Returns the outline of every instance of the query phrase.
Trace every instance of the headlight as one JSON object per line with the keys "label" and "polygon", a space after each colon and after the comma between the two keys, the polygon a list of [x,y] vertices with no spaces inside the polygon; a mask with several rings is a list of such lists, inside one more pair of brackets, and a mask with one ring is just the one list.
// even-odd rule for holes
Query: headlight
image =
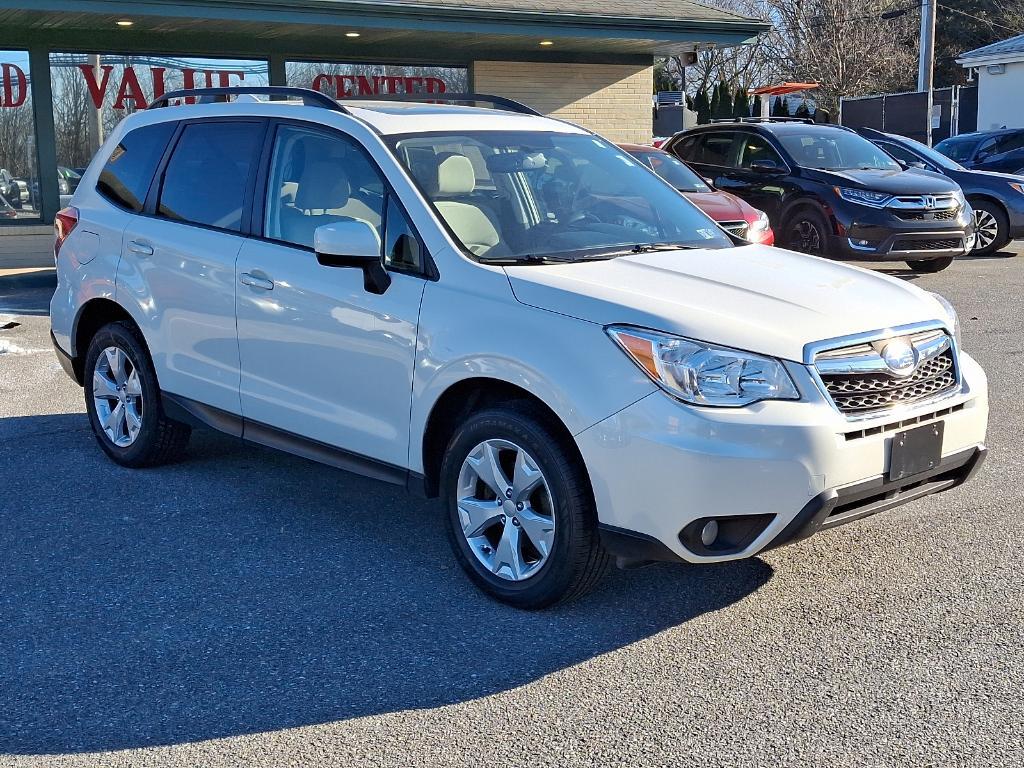
{"label": "headlight", "polygon": [[750,353],[675,336],[623,326],[611,326],[606,329],[609,335],[654,382],[678,399],[693,405],[728,407],[738,407],[767,399],[798,400],[800,396],[791,378],[779,360]]}
{"label": "headlight", "polygon": [[885,206],[892,199],[892,195],[886,193],[863,189],[835,187],[834,190],[840,197],[846,201],[880,208]]}
{"label": "headlight", "polygon": [[942,295],[931,291],[931,295],[944,307],[955,341],[959,348],[961,341],[961,330],[956,310],[950,302]]}
{"label": "headlight", "polygon": [[764,232],[770,228],[770,222],[766,213],[762,211],[757,211],[758,214],[756,219],[748,225],[748,232]]}

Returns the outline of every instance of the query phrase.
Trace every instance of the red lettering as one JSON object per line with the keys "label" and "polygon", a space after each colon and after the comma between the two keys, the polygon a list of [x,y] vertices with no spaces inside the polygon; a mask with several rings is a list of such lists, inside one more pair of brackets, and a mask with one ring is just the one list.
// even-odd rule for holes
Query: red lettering
{"label": "red lettering", "polygon": [[331,75],[320,73],[313,80],[311,86],[312,89],[323,93],[327,93],[333,79]]}
{"label": "red lettering", "polygon": [[[6,62],[0,70],[0,79],[3,83],[3,90],[0,99],[0,107],[15,108],[24,104],[27,96],[27,80],[25,74],[18,66]],[[17,97],[14,92],[17,83]]]}
{"label": "red lettering", "polygon": [[215,71],[218,78],[218,87],[231,87],[230,77],[234,76],[238,78],[239,82],[243,81],[245,76],[244,72],[240,71]]}
{"label": "red lettering", "polygon": [[407,94],[417,93],[421,92],[421,87],[425,79],[421,77],[406,77],[404,80],[404,89]]}
{"label": "red lettering", "polygon": [[442,93],[446,92],[446,85],[442,80],[432,77],[428,77],[426,80],[426,87],[427,93]]}
{"label": "red lettering", "polygon": [[399,93],[399,84],[403,82],[403,77],[391,76],[383,77],[382,79],[385,84],[385,93],[395,94]]}
{"label": "red lettering", "polygon": [[124,69],[124,74],[113,109],[122,110],[126,108],[125,103],[126,99],[130,99],[134,103],[133,105],[135,110],[144,110],[147,106],[147,101],[141,85],[133,68],[129,67]]}
{"label": "red lettering", "polygon": [[103,74],[100,82],[96,83],[96,74],[92,66],[85,64],[77,65],[84,75],[91,99],[95,108],[102,109],[103,99],[109,82],[110,74],[113,69],[113,65],[103,65],[101,68]]}
{"label": "red lettering", "polygon": [[153,94],[154,100],[159,99],[166,92],[164,76],[165,68],[161,67],[151,67],[150,71],[153,84]]}
{"label": "red lettering", "polygon": [[356,77],[356,81],[359,95],[373,95],[379,93],[379,77],[375,77],[372,85],[366,76],[358,75]]}

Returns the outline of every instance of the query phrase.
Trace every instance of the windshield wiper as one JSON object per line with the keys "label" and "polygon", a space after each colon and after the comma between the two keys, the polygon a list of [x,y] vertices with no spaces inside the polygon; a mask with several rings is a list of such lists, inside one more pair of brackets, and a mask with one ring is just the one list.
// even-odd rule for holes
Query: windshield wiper
{"label": "windshield wiper", "polygon": [[518,256],[496,257],[481,256],[477,259],[482,263],[500,265],[545,264],[553,264],[568,263],[579,259],[555,257],[549,255],[529,254]]}
{"label": "windshield wiper", "polygon": [[629,253],[638,254],[653,252],[692,249],[697,247],[693,245],[674,243],[640,243],[634,245],[629,251]]}

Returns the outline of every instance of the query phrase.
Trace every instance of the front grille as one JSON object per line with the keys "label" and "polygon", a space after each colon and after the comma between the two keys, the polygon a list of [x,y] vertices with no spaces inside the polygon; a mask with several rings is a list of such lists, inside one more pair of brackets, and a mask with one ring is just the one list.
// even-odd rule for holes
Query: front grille
{"label": "front grille", "polygon": [[898,376],[889,369],[882,356],[882,352],[891,339],[820,353],[815,359],[815,365],[826,391],[841,412],[853,418],[950,394],[956,389],[958,382],[955,357],[950,338],[944,332],[932,330],[904,338],[915,348],[918,359],[916,367],[909,376]]}
{"label": "front grille", "polygon": [[956,250],[963,248],[963,243],[961,239],[957,238],[947,238],[945,239],[906,239],[900,240],[893,246],[892,251],[898,251],[902,252],[917,251]]}
{"label": "front grille", "polygon": [[942,221],[955,219],[959,212],[957,208],[956,210],[928,211],[896,211],[896,216],[902,220],[913,221]]}
{"label": "front grille", "polygon": [[727,221],[719,222],[720,226],[732,234],[743,239],[746,239],[748,227],[748,222],[741,220],[737,221]]}

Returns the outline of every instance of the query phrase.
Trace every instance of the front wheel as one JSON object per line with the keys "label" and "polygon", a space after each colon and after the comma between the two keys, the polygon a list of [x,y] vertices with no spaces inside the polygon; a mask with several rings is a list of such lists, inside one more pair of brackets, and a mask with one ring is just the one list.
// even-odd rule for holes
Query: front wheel
{"label": "front wheel", "polygon": [[795,213],[787,222],[784,228],[784,234],[785,245],[788,249],[815,256],[825,256],[827,251],[829,226],[823,215],[811,208],[803,208]]}
{"label": "front wheel", "polygon": [[442,492],[447,508],[447,528],[452,549],[461,566],[479,588],[499,600],[520,608],[537,609],[579,596],[593,587],[607,569],[611,559],[602,547],[597,528],[597,516],[588,477],[574,446],[556,434],[539,408],[526,401],[480,411],[466,420],[450,441],[442,466]]}
{"label": "front wheel", "polygon": [[907,261],[908,266],[915,272],[922,273],[937,273],[949,267],[954,262],[954,257],[946,257],[927,260],[921,260]]}
{"label": "front wheel", "polygon": [[138,331],[126,322],[115,322],[102,327],[91,340],[87,351],[84,372],[84,385],[87,413],[96,438],[104,452],[117,463],[129,467],[153,466],[175,460],[184,452],[191,433],[189,426],[167,418],[163,411],[156,375],[146,347]]}
{"label": "front wheel", "polygon": [[1009,223],[1005,212],[999,205],[985,200],[976,200],[971,202],[975,217],[975,225],[976,243],[972,253],[979,256],[989,256],[1009,244]]}

